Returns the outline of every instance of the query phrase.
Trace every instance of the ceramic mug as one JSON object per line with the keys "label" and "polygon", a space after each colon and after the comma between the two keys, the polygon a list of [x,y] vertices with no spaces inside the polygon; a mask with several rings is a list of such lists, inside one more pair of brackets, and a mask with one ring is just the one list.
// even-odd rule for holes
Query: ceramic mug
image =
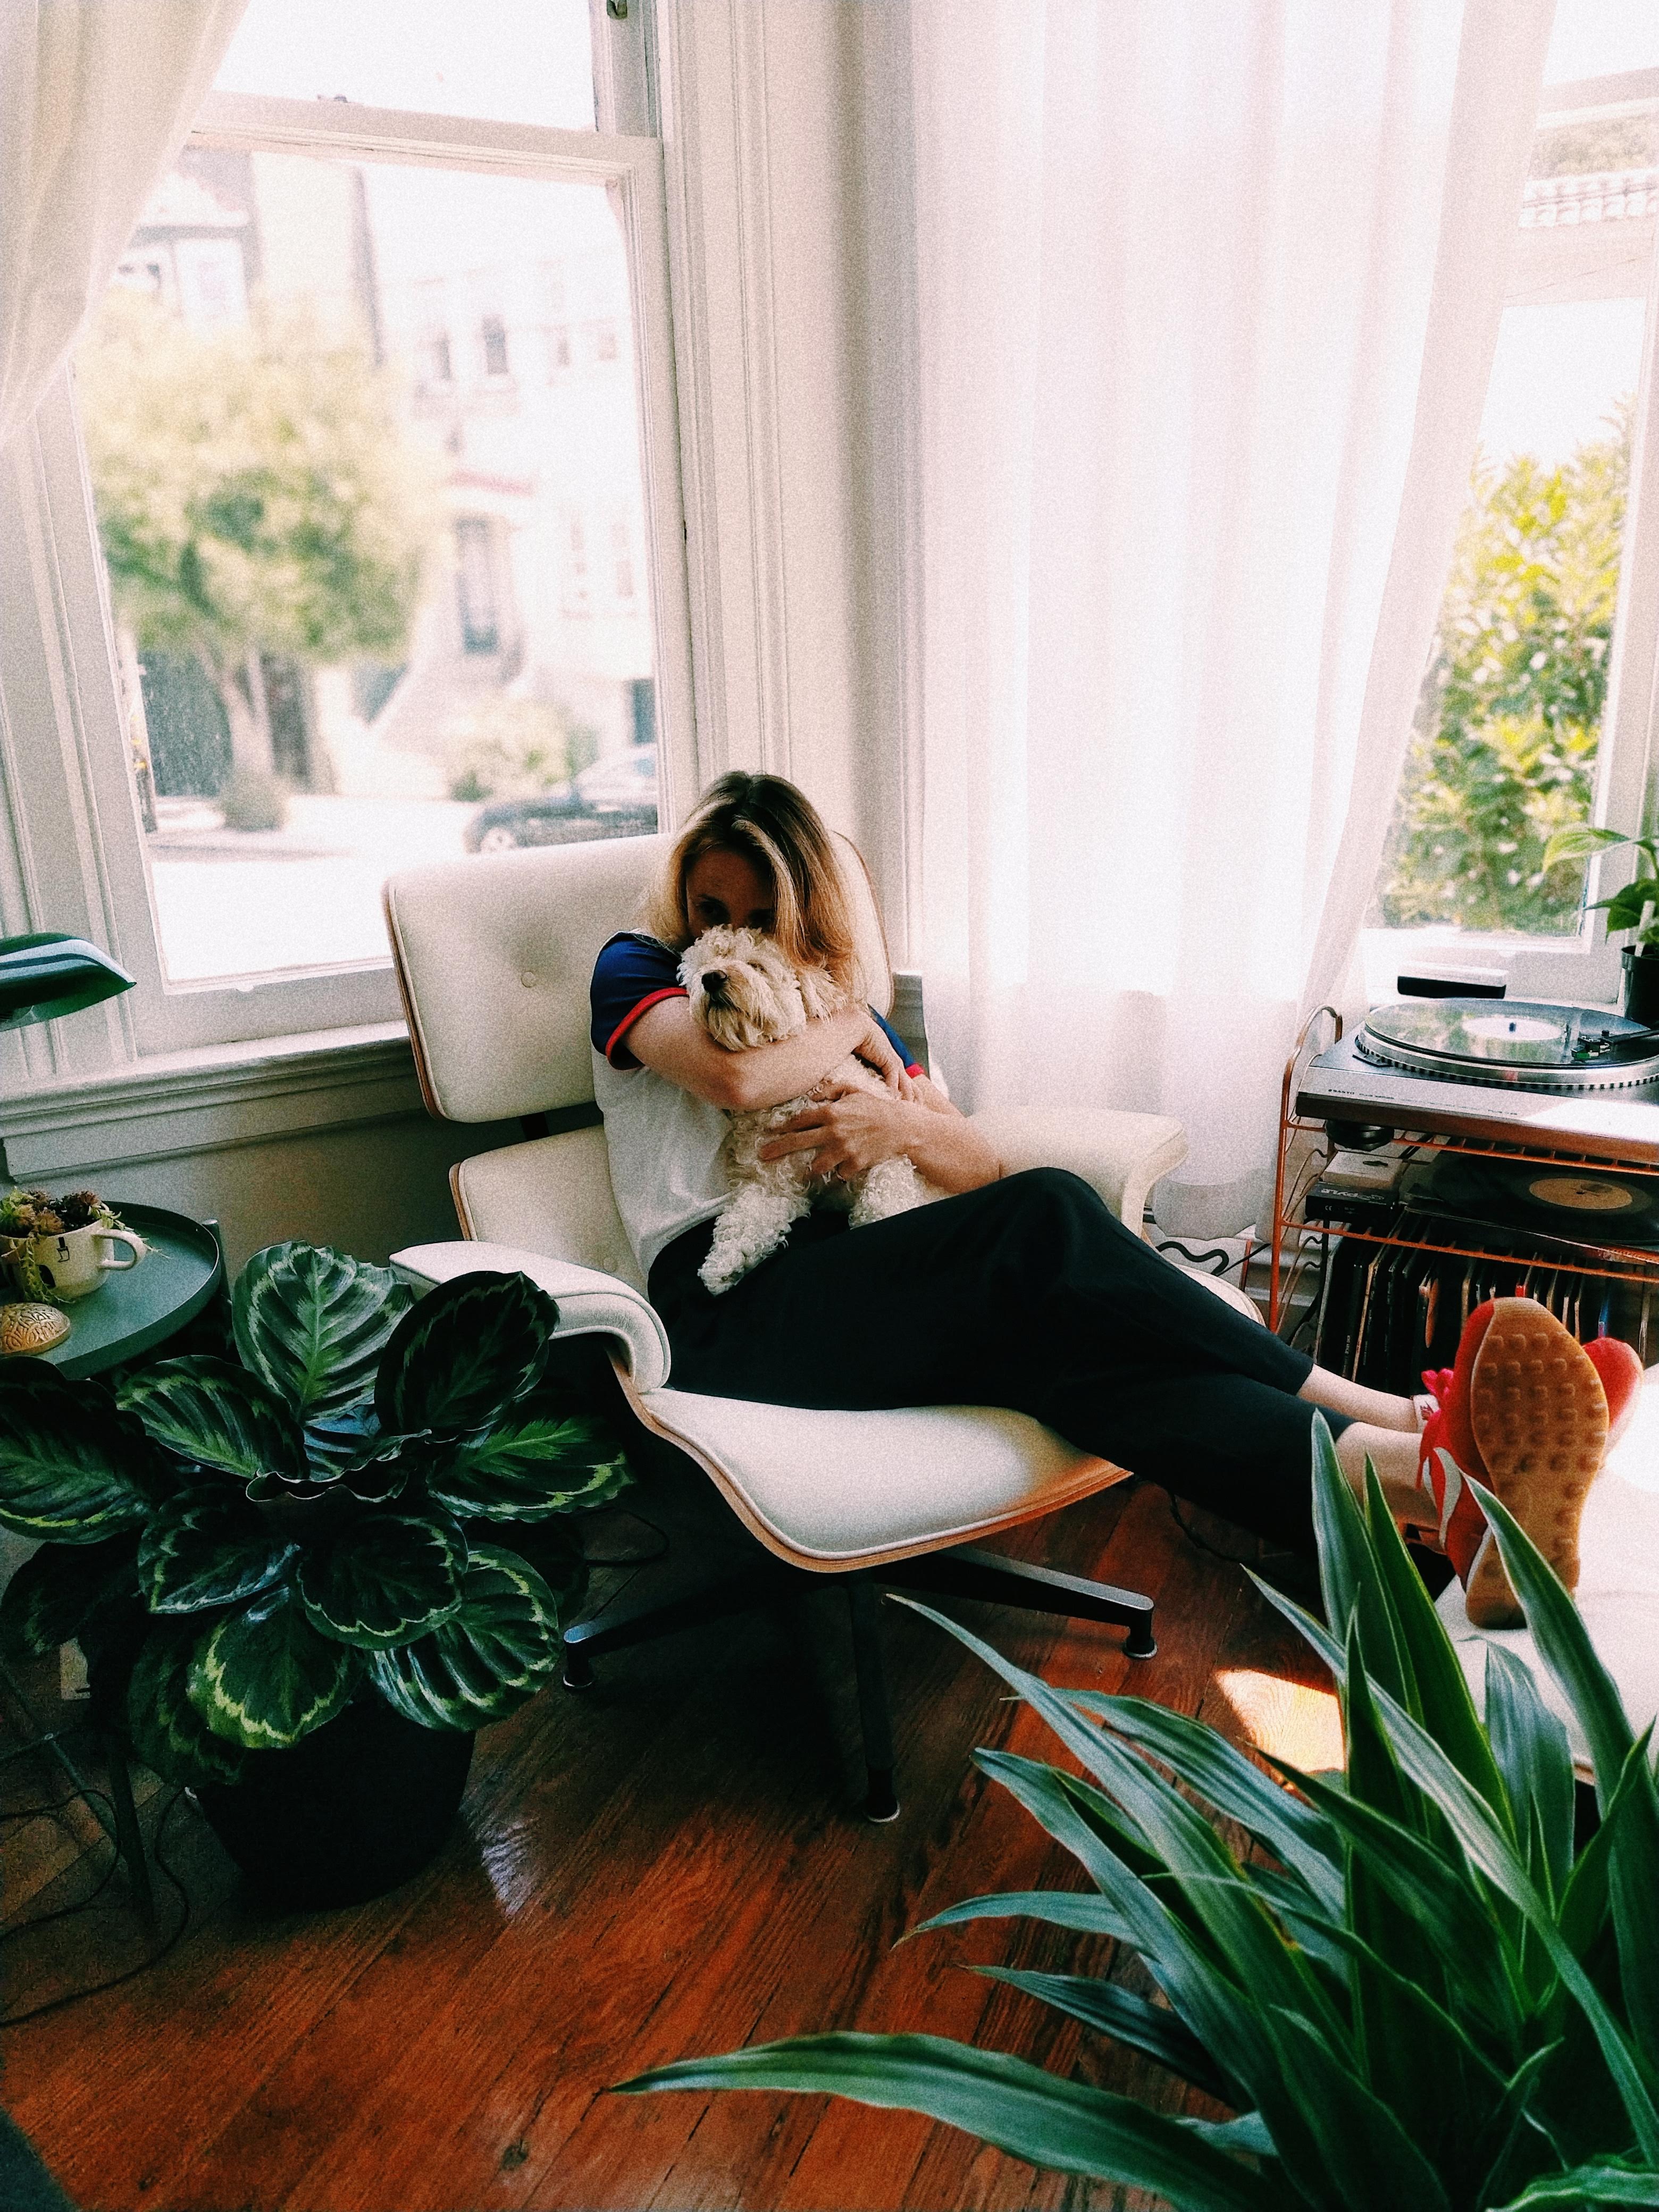
{"label": "ceramic mug", "polygon": [[[107,1272],[125,1272],[140,1263],[149,1250],[143,1239],[130,1231],[94,1223],[76,1230],[37,1236],[33,1240],[33,1255],[45,1287],[59,1299],[72,1300],[86,1297],[100,1288]],[[101,1248],[120,1244],[131,1248],[128,1258],[118,1258]]]}

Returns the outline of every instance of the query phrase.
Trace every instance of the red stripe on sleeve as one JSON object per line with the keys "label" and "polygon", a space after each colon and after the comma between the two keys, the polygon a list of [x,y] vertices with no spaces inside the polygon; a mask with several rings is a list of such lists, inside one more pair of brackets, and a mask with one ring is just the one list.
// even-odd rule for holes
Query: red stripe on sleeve
{"label": "red stripe on sleeve", "polygon": [[629,1012],[613,1031],[606,1044],[605,1055],[613,1066],[618,1064],[615,1056],[618,1043],[628,1030],[650,1006],[670,998],[689,996],[686,988],[678,985],[659,988],[641,998]]}

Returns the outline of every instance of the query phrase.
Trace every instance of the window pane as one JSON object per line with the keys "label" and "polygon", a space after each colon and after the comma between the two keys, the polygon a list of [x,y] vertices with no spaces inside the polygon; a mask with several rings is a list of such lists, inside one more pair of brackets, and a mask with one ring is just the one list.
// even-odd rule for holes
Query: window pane
{"label": "window pane", "polygon": [[215,81],[221,91],[303,98],[340,99],[367,105],[577,130],[594,128],[594,107],[587,0],[489,0],[483,10],[474,0],[251,0]]}
{"label": "window pane", "polygon": [[1611,656],[1635,393],[1639,380],[1659,199],[1659,67],[1615,78],[1588,72],[1659,64],[1659,17],[1648,7],[1562,0],[1547,78],[1573,83],[1568,106],[1547,85],[1471,487],[1370,915],[1372,924],[1562,937],[1580,929],[1584,866],[1541,866],[1549,835],[1590,813]]}
{"label": "window pane", "polygon": [[[164,965],[175,983],[356,963],[386,957],[379,887],[390,869],[424,860],[654,830],[657,801],[653,633],[641,561],[647,540],[626,262],[605,187],[322,158],[189,149],[155,195],[77,362],[78,389],[129,699],[134,768]],[[603,328],[612,348],[579,344],[559,363],[554,311],[580,335]]]}

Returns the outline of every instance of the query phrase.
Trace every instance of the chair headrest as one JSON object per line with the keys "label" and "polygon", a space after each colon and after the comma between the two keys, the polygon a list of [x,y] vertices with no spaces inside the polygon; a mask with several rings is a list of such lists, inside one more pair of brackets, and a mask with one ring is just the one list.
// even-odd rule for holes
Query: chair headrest
{"label": "chair headrest", "polygon": [[[589,1036],[589,983],[598,951],[617,933],[637,926],[640,903],[673,841],[660,836],[610,840],[472,858],[399,872],[386,880],[383,902],[425,1101],[438,1117],[467,1123],[509,1119],[590,1103],[593,1097]],[[855,920],[860,963],[867,1000],[884,1013],[891,1003],[891,974],[872,887],[857,848],[836,837]]]}

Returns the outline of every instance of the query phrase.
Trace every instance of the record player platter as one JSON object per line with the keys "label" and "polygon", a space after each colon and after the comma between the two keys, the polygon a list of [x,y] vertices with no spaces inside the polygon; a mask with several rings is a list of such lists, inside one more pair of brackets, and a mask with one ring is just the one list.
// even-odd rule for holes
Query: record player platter
{"label": "record player platter", "polygon": [[1375,1064],[1465,1083],[1559,1093],[1624,1091],[1659,1079],[1659,1033],[1605,1009],[1486,999],[1401,1001],[1372,1009],[1354,1038],[1358,1055]]}

